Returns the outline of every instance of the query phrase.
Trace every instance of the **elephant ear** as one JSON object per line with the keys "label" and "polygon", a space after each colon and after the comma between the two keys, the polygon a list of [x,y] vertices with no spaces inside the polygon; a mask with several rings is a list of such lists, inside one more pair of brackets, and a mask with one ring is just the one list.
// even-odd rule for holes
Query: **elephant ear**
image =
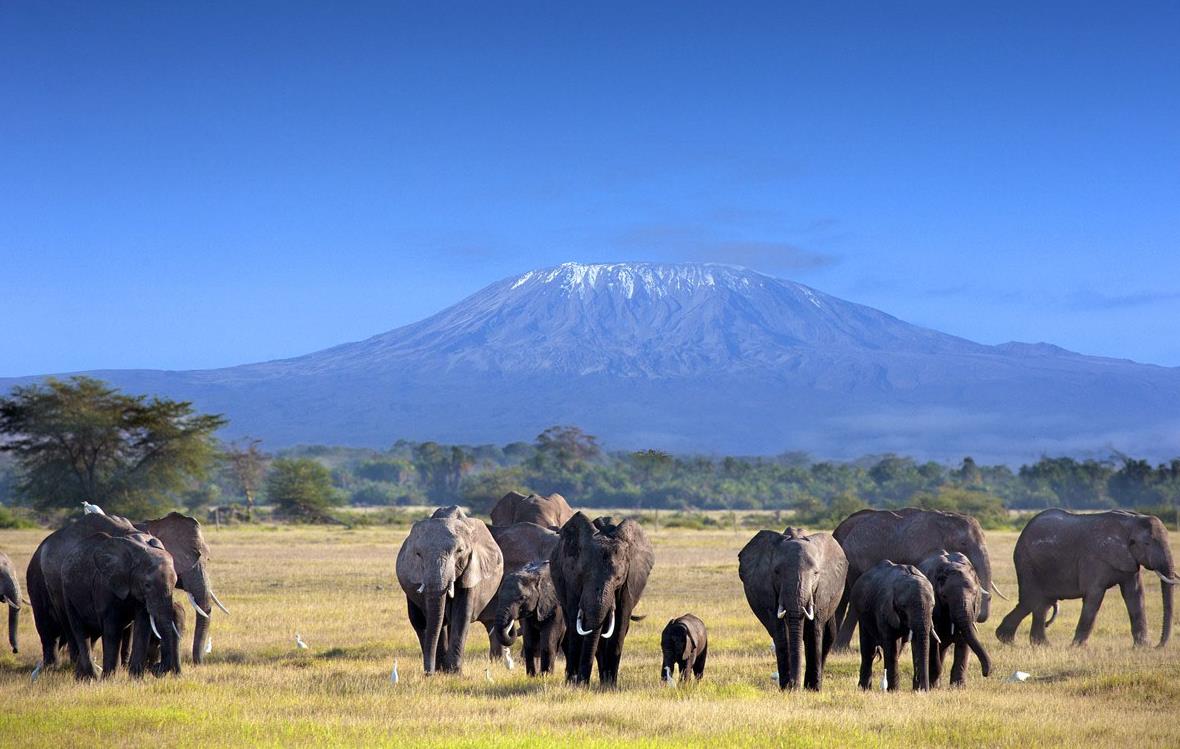
{"label": "elephant ear", "polygon": [[564,549],[565,556],[575,558],[579,556],[582,545],[589,542],[596,530],[586,515],[579,511],[572,516],[563,526],[560,533],[560,544]]}
{"label": "elephant ear", "polygon": [[654,552],[640,525],[635,520],[627,519],[616,525],[615,538],[627,544],[629,550],[627,578],[625,582],[627,598],[633,605],[637,604],[642,594],[654,563]]}
{"label": "elephant ear", "polygon": [[783,538],[783,534],[769,530],[761,530],[742,548],[738,555],[739,561],[739,578],[746,584],[762,582],[769,582],[774,550],[778,542]]}
{"label": "elephant ear", "polygon": [[95,568],[107,582],[108,586],[119,599],[124,600],[130,595],[130,561],[127,557],[127,551],[119,541],[109,537],[100,544],[94,555]]}
{"label": "elephant ear", "polygon": [[550,564],[544,564],[536,574],[537,596],[536,619],[540,621],[548,620],[554,616],[558,606],[557,595],[550,576]]}
{"label": "elephant ear", "polygon": [[497,587],[503,575],[503,555],[487,527],[481,520],[468,520],[469,538],[471,545],[471,555],[459,581],[460,586],[464,588],[476,588],[486,579],[495,579]]}
{"label": "elephant ear", "polygon": [[879,613],[884,622],[891,628],[895,630],[900,629],[901,625],[900,618],[897,613],[896,606],[894,585],[891,581],[883,587],[878,605],[880,606]]}

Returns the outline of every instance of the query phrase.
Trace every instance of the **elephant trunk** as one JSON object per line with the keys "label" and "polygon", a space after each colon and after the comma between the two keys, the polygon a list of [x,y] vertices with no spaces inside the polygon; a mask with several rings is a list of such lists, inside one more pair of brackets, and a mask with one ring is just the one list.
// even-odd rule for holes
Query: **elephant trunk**
{"label": "elephant trunk", "polygon": [[19,609],[15,607],[9,607],[8,614],[9,638],[9,642],[13,653],[19,653],[19,648],[18,634],[19,626]]}
{"label": "elephant trunk", "polygon": [[961,636],[963,640],[980,661],[981,671],[984,677],[990,676],[991,664],[990,658],[978,636],[976,625],[967,611],[964,609],[957,613],[953,620],[957,635]]}
{"label": "elephant trunk", "polygon": [[909,618],[911,626],[911,644],[914,673],[914,689],[921,691],[928,691],[930,687],[929,678],[929,653],[932,627],[930,613],[926,612],[924,617],[920,609],[911,613]]}
{"label": "elephant trunk", "polygon": [[514,623],[520,616],[520,601],[501,601],[498,606],[497,614],[495,622],[495,631],[501,644],[509,648],[515,643],[516,637]]}
{"label": "elephant trunk", "polygon": [[194,636],[192,646],[192,657],[194,664],[202,663],[204,655],[204,645],[207,639],[211,622],[212,602],[211,588],[203,559],[181,578],[181,587],[188,593],[195,612]]}
{"label": "elephant trunk", "polygon": [[[1175,584],[1166,582],[1162,578],[1160,582],[1163,612],[1163,620],[1160,640],[1158,646],[1162,647],[1166,645],[1170,638],[1173,615],[1173,599]],[[1168,577],[1175,581],[1177,576],[1173,568],[1169,568],[1169,572]]]}
{"label": "elephant trunk", "polygon": [[180,640],[178,627],[169,596],[167,600],[151,602],[146,605],[150,619],[154,623],[160,642],[160,674],[171,672],[177,675],[181,674]]}
{"label": "elephant trunk", "polygon": [[804,623],[802,618],[798,616],[788,616],[787,625],[789,662],[788,667],[787,687],[791,689],[798,688],[800,681],[802,669],[803,635]]}
{"label": "elephant trunk", "polygon": [[443,623],[446,592],[442,591],[437,593],[429,593],[425,603],[426,615],[426,622],[422,644],[423,652],[423,664],[424,672],[429,675],[435,672],[439,640]]}
{"label": "elephant trunk", "polygon": [[[980,583],[981,589],[990,593],[993,587],[990,561],[985,548],[981,545],[979,549],[968,555]],[[985,623],[989,617],[991,594],[982,596],[976,618],[977,623]]]}

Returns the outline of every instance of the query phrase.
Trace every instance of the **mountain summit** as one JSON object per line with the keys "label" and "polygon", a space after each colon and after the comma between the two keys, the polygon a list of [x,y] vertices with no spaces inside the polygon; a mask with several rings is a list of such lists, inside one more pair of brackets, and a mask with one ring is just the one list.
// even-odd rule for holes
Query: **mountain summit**
{"label": "mountain summit", "polygon": [[[1046,344],[985,345],[910,324],[877,310],[792,282],[725,265],[636,263],[564,264],[504,279],[418,323],[300,357],[222,369],[185,372],[122,370],[90,373],[133,391],[166,394],[231,417],[230,434],[262,437],[271,448],[300,442],[382,446],[401,438],[473,443],[528,439],[554,423],[579,424],[613,448],[659,448],[677,451],[764,454],[797,449],[835,458],[890,451],[937,459],[1026,460],[1040,454],[1115,449],[1151,457],[1174,453],[1180,440],[1180,370],[1077,354]],[[0,390],[34,377],[0,382]]]}

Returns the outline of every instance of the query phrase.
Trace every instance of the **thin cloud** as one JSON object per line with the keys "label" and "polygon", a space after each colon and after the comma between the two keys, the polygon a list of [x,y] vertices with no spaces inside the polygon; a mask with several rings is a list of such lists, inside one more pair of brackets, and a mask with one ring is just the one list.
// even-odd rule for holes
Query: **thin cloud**
{"label": "thin cloud", "polygon": [[1104,310],[1145,306],[1163,302],[1180,300],[1180,292],[1142,292],[1113,295],[1091,290],[1075,292],[1069,296],[1068,303],[1071,308],[1081,310]]}
{"label": "thin cloud", "polygon": [[618,236],[616,244],[629,251],[641,251],[648,256],[661,255],[670,259],[715,262],[772,270],[810,270],[836,265],[841,259],[836,255],[810,250],[790,242],[777,240],[755,240],[722,238],[709,229],[687,225],[638,226]]}

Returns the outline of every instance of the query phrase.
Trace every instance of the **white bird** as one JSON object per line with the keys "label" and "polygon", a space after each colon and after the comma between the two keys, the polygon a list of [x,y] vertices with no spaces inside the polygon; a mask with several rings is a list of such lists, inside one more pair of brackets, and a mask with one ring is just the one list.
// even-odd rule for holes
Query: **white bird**
{"label": "white bird", "polygon": [[44,661],[39,661],[36,666],[31,676],[31,681],[33,682],[37,681],[42,670],[44,665]]}
{"label": "white bird", "polygon": [[888,691],[888,681],[887,674],[883,674],[881,681],[881,691]]}
{"label": "white bird", "polygon": [[84,501],[81,504],[85,514],[96,514],[105,515],[105,513],[100,506]]}
{"label": "white bird", "polygon": [[672,675],[672,670],[670,666],[664,666],[664,676],[663,680],[667,688],[673,686]]}
{"label": "white bird", "polygon": [[495,682],[491,675],[490,671],[490,667],[485,667],[485,681],[490,683]]}
{"label": "white bird", "polygon": [[309,646],[303,641],[299,633],[296,631],[295,638],[295,643],[299,649],[308,649]]}
{"label": "white bird", "polygon": [[510,649],[504,647],[504,656],[506,667],[510,671],[514,669],[515,665]]}
{"label": "white bird", "polygon": [[773,682],[777,683],[779,680],[779,671],[778,673],[777,671],[772,673],[770,677]]}
{"label": "white bird", "polygon": [[398,662],[397,658],[395,658],[392,671],[390,677],[390,682],[395,685],[399,683],[398,666]]}
{"label": "white bird", "polygon": [[1030,678],[1030,674],[1022,671],[1016,671],[1006,681],[1010,683],[1022,683],[1026,681]]}
{"label": "white bird", "polygon": [[204,654],[211,654],[213,649],[211,636],[207,641],[204,650]]}

